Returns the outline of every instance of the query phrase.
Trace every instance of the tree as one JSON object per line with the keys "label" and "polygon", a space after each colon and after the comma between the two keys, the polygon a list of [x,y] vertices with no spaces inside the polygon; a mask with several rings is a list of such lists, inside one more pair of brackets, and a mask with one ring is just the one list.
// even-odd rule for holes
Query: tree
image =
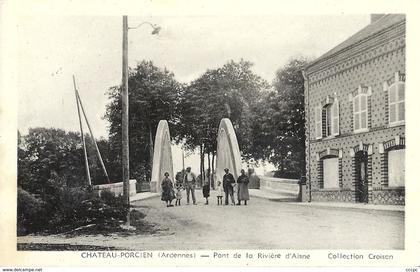
{"label": "tree", "polygon": [[[30,128],[27,135],[21,135],[18,131],[18,186],[32,193],[39,194],[43,194],[47,182],[53,177],[57,180],[60,179],[66,186],[73,187],[86,185],[86,179],[83,150],[81,142],[80,133],[72,132],[67,132],[61,129],[49,128]],[[106,179],[97,157],[94,145],[90,137],[86,135],[89,166],[93,185],[105,183]],[[103,152],[107,143],[106,139],[101,139],[98,144],[101,152]],[[108,166],[109,157],[108,153],[102,153],[106,165]]]}
{"label": "tree", "polygon": [[[153,154],[153,142],[159,120],[166,119],[171,127],[171,132],[175,132],[174,128],[179,119],[177,109],[178,104],[182,90],[182,85],[176,81],[173,74],[166,69],[161,69],[153,65],[152,61],[141,61],[135,69],[130,69],[129,74],[128,90],[129,94],[129,130],[130,160],[130,175],[140,181],[150,181],[151,171],[151,166]],[[108,94],[110,101],[106,108],[105,118],[109,121],[109,133],[110,149],[114,157],[112,164],[121,165],[121,102],[120,98],[121,90],[120,86],[109,88]]]}
{"label": "tree", "polygon": [[72,132],[66,132],[60,129],[35,128],[31,128],[26,136],[22,136],[19,132],[18,159],[18,186],[32,193],[39,194],[43,194],[47,182],[53,175],[57,175],[65,181],[66,185],[71,186],[77,186],[85,184],[84,160],[82,147],[80,139],[80,134]]}
{"label": "tree", "polygon": [[190,150],[200,147],[202,170],[204,170],[203,162],[205,153],[212,155],[212,162],[210,167],[214,168],[214,157],[217,147],[217,139],[218,127],[221,119],[226,117],[231,119],[237,135],[238,141],[244,156],[248,156],[251,143],[250,135],[251,107],[258,100],[262,93],[268,89],[268,83],[260,77],[252,72],[252,62],[241,60],[238,62],[230,61],[221,67],[207,70],[203,75],[186,86],[180,101],[180,119],[177,124],[178,137],[179,141],[183,141],[185,147]]}
{"label": "tree", "polygon": [[265,159],[273,163],[278,167],[279,171],[285,175],[290,174],[297,176],[304,173],[305,169],[305,137],[304,118],[305,114],[304,109],[304,80],[301,72],[308,63],[308,59],[303,58],[299,59],[294,59],[276,72],[276,77],[273,83],[274,89],[272,92],[266,93],[252,109],[254,119],[252,123],[252,134],[253,144],[251,152],[256,159]]}

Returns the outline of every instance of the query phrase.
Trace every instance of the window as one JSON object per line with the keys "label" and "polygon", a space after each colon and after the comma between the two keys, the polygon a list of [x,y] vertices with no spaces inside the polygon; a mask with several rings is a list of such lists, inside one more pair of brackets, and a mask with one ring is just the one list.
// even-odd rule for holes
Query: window
{"label": "window", "polygon": [[339,188],[339,171],[338,158],[329,158],[323,160],[323,181],[324,187],[325,189],[332,188]]}
{"label": "window", "polygon": [[353,98],[353,126],[354,132],[360,132],[367,131],[368,129],[367,124],[368,126],[368,114],[367,99],[367,95],[365,94],[359,94]]}
{"label": "window", "polygon": [[332,135],[332,105],[329,105],[324,107],[325,115],[325,131],[326,135],[325,136],[327,137]]}
{"label": "window", "polygon": [[389,88],[389,124],[392,125],[396,125],[403,124],[405,120],[405,84],[402,82],[398,82],[394,84]]}
{"label": "window", "polygon": [[388,152],[388,186],[393,187],[397,187],[406,185],[405,184],[405,149],[399,149],[397,150],[392,150]]}
{"label": "window", "polygon": [[315,129],[316,139],[321,139],[322,137],[326,137],[339,135],[339,103],[336,98],[333,103],[329,103],[322,107],[317,107],[315,110]]}

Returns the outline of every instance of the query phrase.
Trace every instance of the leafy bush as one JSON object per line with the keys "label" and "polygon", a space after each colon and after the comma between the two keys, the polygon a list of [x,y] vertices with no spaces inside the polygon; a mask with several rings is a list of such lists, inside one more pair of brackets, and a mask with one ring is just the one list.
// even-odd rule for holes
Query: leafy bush
{"label": "leafy bush", "polygon": [[18,235],[22,235],[27,233],[39,231],[46,223],[45,202],[38,198],[34,195],[18,187],[17,215],[17,231]]}
{"label": "leafy bush", "polygon": [[115,193],[109,190],[105,190],[101,191],[100,197],[106,204],[110,205],[114,204],[116,199],[115,194]]}
{"label": "leafy bush", "polygon": [[[88,189],[84,188],[72,188],[64,186],[64,187],[54,189],[55,194],[48,195],[49,202],[46,203],[50,205],[46,207],[51,215],[48,226],[48,229],[54,232],[60,231],[62,229],[66,229],[73,226],[79,226],[89,220],[81,220],[80,208],[83,202],[90,199],[95,198],[94,194]],[[55,207],[50,207],[52,203]]]}
{"label": "leafy bush", "polygon": [[89,224],[101,224],[118,223],[126,220],[127,211],[129,206],[125,205],[122,197],[115,197],[113,193],[109,192],[103,193],[101,197],[95,195],[90,188],[72,188],[65,186],[60,187],[55,183],[50,184],[49,193],[45,195],[45,201],[22,189],[18,189],[18,235],[23,235],[35,232],[42,232],[57,233],[74,229]]}
{"label": "leafy bush", "polygon": [[[112,193],[106,192],[100,197],[94,194],[91,187],[85,185],[85,171],[83,161],[83,150],[80,140],[80,134],[64,131],[59,129],[31,128],[28,134],[23,136],[18,133],[18,200],[17,219],[18,235],[22,235],[35,232],[59,232],[64,231],[91,223],[96,224],[113,221],[125,220],[128,209],[124,204],[122,197],[115,197]],[[93,183],[101,183],[106,179],[100,175],[101,169],[94,157],[89,157],[92,179]],[[108,144],[106,140],[101,140],[98,144],[108,152],[104,156],[106,165],[109,151],[105,148]],[[87,141],[88,153],[94,154],[93,141]]]}

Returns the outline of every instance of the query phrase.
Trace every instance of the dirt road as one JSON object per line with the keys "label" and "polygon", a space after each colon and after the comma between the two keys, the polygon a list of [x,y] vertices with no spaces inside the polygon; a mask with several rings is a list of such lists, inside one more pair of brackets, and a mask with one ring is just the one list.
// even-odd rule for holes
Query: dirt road
{"label": "dirt road", "polygon": [[133,236],[109,235],[83,236],[67,238],[59,235],[45,236],[34,236],[20,237],[17,241],[24,242],[51,243],[65,243],[113,247],[119,249],[144,250],[232,249],[404,249],[404,213],[395,211],[377,211],[341,208],[303,206],[296,203],[275,202],[263,199],[253,198],[247,206],[216,206],[216,200],[212,198],[209,205],[205,206],[203,201],[198,201],[198,205],[185,205],[185,198],[181,207],[171,207],[167,208],[158,197],[133,203],[135,208],[147,214],[146,219],[158,226],[159,231],[151,235],[137,235]]}

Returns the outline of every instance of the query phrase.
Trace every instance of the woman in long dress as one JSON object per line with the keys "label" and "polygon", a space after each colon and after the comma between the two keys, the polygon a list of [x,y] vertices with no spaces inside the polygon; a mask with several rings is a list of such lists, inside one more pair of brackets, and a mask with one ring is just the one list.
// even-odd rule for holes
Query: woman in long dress
{"label": "woman in long dress", "polygon": [[167,172],[164,173],[165,177],[162,181],[161,185],[162,189],[162,196],[161,200],[166,202],[168,208],[169,207],[173,207],[173,205],[171,203],[172,201],[175,197],[173,185],[172,181],[169,177],[169,173]]}
{"label": "woman in long dress", "polygon": [[208,168],[207,173],[203,182],[203,189],[202,187],[203,196],[205,199],[206,200],[205,205],[209,205],[208,198],[210,195],[210,168],[209,170]]}
{"label": "woman in long dress", "polygon": [[204,181],[206,182],[203,186],[203,190],[202,188],[203,194],[203,198],[204,196],[206,203],[205,201],[205,205],[208,205],[209,204],[208,199],[210,195],[210,186],[208,182],[209,181]]}
{"label": "woman in long dress", "polygon": [[239,176],[237,180],[238,188],[238,192],[237,197],[238,195],[238,201],[237,205],[241,205],[241,201],[243,200],[244,201],[244,205],[247,205],[247,201],[249,200],[249,192],[248,187],[249,179],[247,175],[246,176],[245,171],[243,168],[241,171],[241,175]]}

